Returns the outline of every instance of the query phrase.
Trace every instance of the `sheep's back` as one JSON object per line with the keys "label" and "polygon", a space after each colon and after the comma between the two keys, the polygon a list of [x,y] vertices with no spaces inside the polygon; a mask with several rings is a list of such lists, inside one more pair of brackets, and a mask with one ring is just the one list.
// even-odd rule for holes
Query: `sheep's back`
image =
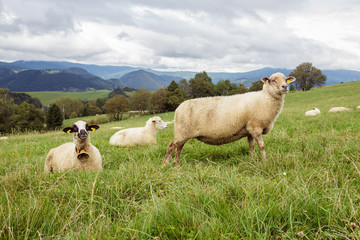
{"label": "sheep's back", "polygon": [[49,154],[52,153],[51,160],[51,164],[54,171],[62,171],[71,169],[84,170],[102,170],[102,160],[100,152],[96,147],[90,144],[88,149],[86,153],[90,154],[89,155],[89,159],[83,163],[77,159],[77,154],[75,150],[75,145],[72,141],[61,145],[57,147],[50,150]]}
{"label": "sheep's back", "polygon": [[207,136],[215,138],[225,137],[239,131],[239,129],[243,128],[252,116],[253,107],[255,106],[260,99],[260,92],[254,92],[250,93],[223,97],[213,97],[193,99],[184,102],[179,106],[175,112],[175,135],[182,135],[179,137],[190,138],[201,136]]}
{"label": "sheep's back", "polygon": [[50,150],[52,153],[52,164],[54,171],[59,171],[67,169],[73,168],[76,163],[75,160],[76,159],[75,144],[71,142],[60,145],[60,146],[57,147]]}

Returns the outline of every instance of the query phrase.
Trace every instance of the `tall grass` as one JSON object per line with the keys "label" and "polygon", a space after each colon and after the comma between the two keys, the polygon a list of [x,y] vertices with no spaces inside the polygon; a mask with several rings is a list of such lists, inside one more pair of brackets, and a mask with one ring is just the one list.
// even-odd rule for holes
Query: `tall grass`
{"label": "tall grass", "polygon": [[[326,113],[331,106],[344,106],[353,108],[360,104],[360,82],[345,84],[320,88],[305,92],[288,93],[283,111],[270,134],[264,137],[268,159],[262,160],[257,147],[255,157],[249,158],[247,141],[243,140],[220,146],[210,146],[194,140],[189,141],[183,149],[179,167],[172,166],[160,167],[168,145],[173,137],[173,126],[158,132],[157,144],[145,147],[121,147],[108,145],[108,140],[115,131],[114,126],[130,127],[143,126],[150,115],[124,121],[102,124],[99,130],[91,134],[91,141],[102,152],[104,169],[102,173],[76,172],[67,172],[52,174],[44,174],[43,167],[48,150],[72,139],[61,131],[38,134],[13,135],[6,141],[2,140],[0,150],[0,239],[75,239],[273,239],[360,239],[360,150],[360,110],[344,113]],[[305,117],[303,112],[314,107],[319,107],[323,114],[313,117]],[[173,120],[173,112],[159,115],[166,121]]]}

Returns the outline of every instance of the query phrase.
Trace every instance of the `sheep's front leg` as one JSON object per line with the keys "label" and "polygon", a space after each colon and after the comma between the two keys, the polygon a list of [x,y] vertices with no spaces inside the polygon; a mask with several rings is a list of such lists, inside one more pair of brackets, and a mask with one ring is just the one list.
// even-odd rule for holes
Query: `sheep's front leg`
{"label": "sheep's front leg", "polygon": [[173,142],[171,142],[168,147],[163,163],[163,166],[167,165],[169,161],[170,157],[176,146],[175,145]]}
{"label": "sheep's front leg", "polygon": [[248,136],[249,148],[249,152],[250,156],[253,156],[254,154],[254,147],[255,143],[254,142],[254,138],[250,135]]}
{"label": "sheep's front leg", "polygon": [[262,138],[262,137],[261,133],[259,136],[258,134],[255,138],[256,141],[260,149],[262,157],[264,160],[266,157],[266,155],[264,142]]}
{"label": "sheep's front leg", "polygon": [[180,154],[185,143],[181,143],[183,144],[179,144],[177,147],[177,148],[174,160],[175,165],[179,165]]}

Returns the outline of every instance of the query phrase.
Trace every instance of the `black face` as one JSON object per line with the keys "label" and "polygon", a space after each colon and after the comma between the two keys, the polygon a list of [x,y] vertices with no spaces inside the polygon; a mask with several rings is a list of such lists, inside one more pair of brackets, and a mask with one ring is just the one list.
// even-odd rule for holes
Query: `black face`
{"label": "black face", "polygon": [[87,138],[88,134],[86,130],[85,129],[81,129],[78,133],[78,137],[82,140],[85,140]]}
{"label": "black face", "polygon": [[86,122],[85,126],[81,124],[80,128],[75,124],[71,127],[64,128],[63,131],[69,134],[71,133],[75,133],[79,139],[84,140],[88,137],[88,131],[94,131],[98,129],[100,127],[96,125],[93,125],[89,126]]}

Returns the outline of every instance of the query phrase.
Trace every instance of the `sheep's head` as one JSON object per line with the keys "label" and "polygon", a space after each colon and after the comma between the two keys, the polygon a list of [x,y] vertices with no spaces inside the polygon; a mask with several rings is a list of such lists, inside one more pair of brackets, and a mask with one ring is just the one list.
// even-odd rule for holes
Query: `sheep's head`
{"label": "sheep's head", "polygon": [[261,79],[264,83],[264,88],[266,89],[272,94],[282,95],[288,92],[288,84],[289,84],[297,79],[296,78],[292,76],[286,77],[281,73],[276,73],[272,75],[271,74],[270,78],[266,77],[264,77]]}
{"label": "sheep's head", "polygon": [[157,129],[166,129],[168,127],[167,123],[164,122],[160,117],[156,116],[151,118],[147,121],[150,121],[156,128]]}
{"label": "sheep's head", "polygon": [[74,123],[72,127],[67,127],[63,129],[64,132],[70,134],[70,133],[74,133],[73,137],[74,139],[74,141],[83,141],[87,140],[89,135],[88,132],[97,130],[100,127],[96,125],[91,125],[89,126],[86,122],[82,121],[78,121]]}

